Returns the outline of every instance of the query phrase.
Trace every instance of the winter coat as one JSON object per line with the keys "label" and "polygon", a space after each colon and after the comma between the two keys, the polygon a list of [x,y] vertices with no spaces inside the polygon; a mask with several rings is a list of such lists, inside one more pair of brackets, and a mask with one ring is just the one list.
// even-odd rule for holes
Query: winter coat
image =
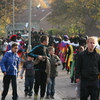
{"label": "winter coat", "polygon": [[18,67],[20,59],[19,58],[18,54],[16,53],[17,54],[13,53],[10,49],[10,51],[6,52],[1,61],[1,68],[2,72],[6,72],[6,75],[17,75],[18,71]]}
{"label": "winter coat", "polygon": [[[51,55],[51,60],[50,58],[51,64],[50,77],[54,77],[58,76],[58,70],[57,66],[60,65],[61,65],[61,63],[60,58],[56,55]],[[55,63],[58,63],[56,66]],[[60,62],[59,63],[59,61],[60,61]]]}
{"label": "winter coat", "polygon": [[88,52],[87,48],[86,50],[80,53],[77,60],[76,67],[76,79],[79,78],[87,80],[96,80],[98,77],[100,70],[100,54],[98,53],[94,50],[94,52],[90,53],[92,52]]}

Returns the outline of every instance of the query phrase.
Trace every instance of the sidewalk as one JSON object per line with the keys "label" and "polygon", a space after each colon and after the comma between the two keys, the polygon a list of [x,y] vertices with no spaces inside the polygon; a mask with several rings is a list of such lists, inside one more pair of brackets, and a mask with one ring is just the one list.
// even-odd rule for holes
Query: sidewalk
{"label": "sidewalk", "polygon": [[[20,77],[18,77],[17,83],[18,93],[19,99],[17,100],[33,100],[33,95],[32,98],[26,97],[25,99],[24,94],[24,79],[20,79]],[[3,75],[1,71],[0,72],[0,98],[1,100],[1,95],[3,87],[2,81]],[[12,91],[11,84],[9,90],[7,97],[6,96],[6,100],[12,100]],[[56,94],[55,94],[55,100],[63,100]],[[51,100],[52,100],[52,99],[48,99]],[[46,98],[45,100],[47,100]],[[33,94],[34,94],[34,93],[33,92]],[[38,98],[38,100],[39,100],[39,99]],[[53,99],[53,100],[54,100],[54,99]]]}
{"label": "sidewalk", "polygon": [[76,93],[75,89],[77,85],[77,83],[71,83],[70,75],[69,73],[68,75],[66,70],[62,70],[62,68],[60,65],[58,69],[59,73],[58,71],[58,77],[56,79],[56,86],[55,84],[56,88],[56,94],[58,94],[62,99],[63,100],[79,100],[79,97],[78,99]]}
{"label": "sidewalk", "polygon": [[[55,90],[55,99],[49,99],[50,100],[78,100],[76,96],[76,94],[75,90],[76,84],[73,83],[72,85],[70,82],[70,75],[66,73],[68,72],[64,71],[66,70],[62,70],[62,66],[59,66],[58,69],[58,77],[56,77],[56,81],[55,84],[56,82],[55,88],[56,92]],[[18,78],[17,82],[18,90],[19,100],[33,100],[33,96],[31,99],[27,97],[26,99],[24,96],[24,79],[20,79],[19,75]],[[2,81],[3,75],[0,69],[0,85],[1,83],[0,88],[0,97],[1,99],[1,95],[3,86]],[[12,97],[12,93],[11,84],[10,87],[8,94],[6,98],[6,100],[13,100],[11,99]],[[47,100],[48,100],[48,99],[44,99]]]}

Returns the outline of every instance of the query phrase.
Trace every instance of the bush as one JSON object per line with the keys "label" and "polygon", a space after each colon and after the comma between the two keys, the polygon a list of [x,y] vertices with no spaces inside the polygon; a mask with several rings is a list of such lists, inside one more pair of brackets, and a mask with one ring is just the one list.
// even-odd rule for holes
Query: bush
{"label": "bush", "polygon": [[53,29],[48,30],[48,33],[51,35],[58,35],[59,34],[59,30],[57,28],[53,28]]}
{"label": "bush", "polygon": [[70,36],[77,35],[81,33],[84,34],[84,28],[75,27],[77,26],[73,24],[70,26],[68,26],[64,25],[59,28],[60,29],[55,28],[48,30],[48,33],[51,35],[58,35],[59,34],[61,36],[66,35]]}

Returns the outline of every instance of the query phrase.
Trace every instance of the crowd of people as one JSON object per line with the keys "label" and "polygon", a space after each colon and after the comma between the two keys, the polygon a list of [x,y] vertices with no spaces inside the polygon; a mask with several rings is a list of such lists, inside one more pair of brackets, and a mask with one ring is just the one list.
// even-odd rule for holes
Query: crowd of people
{"label": "crowd of people", "polygon": [[[8,92],[10,81],[12,82],[12,86],[13,90],[12,97],[13,100],[18,100],[17,87],[17,76],[19,72],[18,70],[20,61],[24,63],[20,66],[22,66],[22,69],[20,73],[20,78],[23,79],[23,74],[25,70],[25,88],[24,93],[25,91],[25,97],[29,96],[31,98],[34,92],[34,95],[34,100],[38,100],[38,93],[40,88],[40,100],[44,100],[45,92],[46,94],[46,98],[49,99],[51,98],[54,99],[55,89],[55,79],[58,74],[58,72],[57,67],[62,64],[63,65],[62,70],[66,70],[68,72],[65,74],[70,74],[71,83],[78,83],[78,95],[80,99],[81,100],[86,100],[90,96],[91,100],[99,100],[99,85],[100,61],[100,39],[96,37],[90,37],[82,35],[83,34],[76,35],[69,37],[68,35],[64,35],[62,36],[58,35],[54,37],[43,32],[42,28],[40,31],[41,32],[37,32],[32,28],[31,34],[32,38],[32,49],[31,51],[27,51],[27,49],[28,41],[26,41],[21,38],[21,34],[15,34],[6,39],[3,39],[2,46],[2,51],[3,57],[0,64],[1,68],[2,71],[4,75],[3,82],[4,85],[1,100],[5,100],[6,96]],[[33,93],[33,86],[34,87],[34,91]]]}

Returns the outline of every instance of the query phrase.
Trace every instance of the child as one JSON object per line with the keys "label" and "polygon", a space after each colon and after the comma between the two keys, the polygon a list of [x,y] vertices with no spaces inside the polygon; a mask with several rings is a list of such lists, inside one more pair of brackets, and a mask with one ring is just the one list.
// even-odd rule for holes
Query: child
{"label": "child", "polygon": [[20,76],[22,80],[23,78],[23,74],[25,69],[25,91],[24,89],[25,93],[25,97],[27,97],[27,95],[31,98],[33,92],[32,91],[34,80],[34,73],[35,75],[34,66],[33,59],[35,59],[28,54],[28,56],[27,60],[23,65],[22,72],[21,70]]}
{"label": "child", "polygon": [[49,99],[51,97],[53,99],[54,99],[55,87],[55,77],[58,75],[57,66],[61,64],[62,63],[58,61],[60,61],[60,59],[57,55],[53,54],[56,52],[54,52],[55,50],[51,45],[50,47],[49,45],[48,50],[51,56],[51,60],[50,58],[51,62],[51,68],[50,77],[50,81],[47,85],[47,90],[46,99]]}
{"label": "child", "polygon": [[4,55],[1,61],[1,69],[4,75],[3,78],[3,90],[1,100],[5,100],[6,97],[8,92],[10,82],[11,82],[13,91],[12,93],[13,97],[12,98],[13,100],[17,100],[18,99],[17,90],[17,79],[18,71],[19,61],[20,61],[19,57],[17,53],[18,49],[18,44],[14,43],[15,44],[12,44],[11,50],[7,51]]}

